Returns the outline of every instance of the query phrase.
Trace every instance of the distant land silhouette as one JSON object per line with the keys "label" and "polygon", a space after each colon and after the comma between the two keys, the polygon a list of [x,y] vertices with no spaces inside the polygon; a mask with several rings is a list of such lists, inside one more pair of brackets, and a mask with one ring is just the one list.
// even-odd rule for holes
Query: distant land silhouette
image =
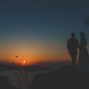
{"label": "distant land silhouette", "polygon": [[80,72],[75,69],[73,69],[73,67],[69,65],[65,65],[60,68],[60,69],[45,73],[37,74],[32,81],[31,85],[31,89],[89,89],[89,73],[86,73]]}
{"label": "distant land silhouette", "polygon": [[3,64],[0,64],[0,71],[9,70],[20,70],[21,68],[21,70],[34,71],[42,71],[47,70],[51,70],[53,69],[49,67],[39,66],[35,65],[27,66],[15,66]]}

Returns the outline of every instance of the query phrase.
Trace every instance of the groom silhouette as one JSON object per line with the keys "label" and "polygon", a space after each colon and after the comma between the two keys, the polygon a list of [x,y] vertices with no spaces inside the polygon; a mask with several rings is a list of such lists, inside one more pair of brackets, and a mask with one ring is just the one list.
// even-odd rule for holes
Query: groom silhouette
{"label": "groom silhouette", "polygon": [[77,50],[78,46],[79,46],[78,41],[79,40],[75,38],[75,33],[71,33],[71,37],[72,38],[68,39],[67,43],[67,47],[70,55],[71,55],[72,61],[72,66],[75,67],[76,63]]}

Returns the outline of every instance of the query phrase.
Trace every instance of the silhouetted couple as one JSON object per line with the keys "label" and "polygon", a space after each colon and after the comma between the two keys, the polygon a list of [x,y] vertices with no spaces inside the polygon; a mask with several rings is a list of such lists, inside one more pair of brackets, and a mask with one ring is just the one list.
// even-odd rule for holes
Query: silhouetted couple
{"label": "silhouetted couple", "polygon": [[78,47],[79,49],[79,53],[78,66],[79,71],[84,72],[89,72],[89,61],[88,52],[86,47],[87,43],[87,40],[84,33],[82,32],[80,32],[80,38],[81,36],[80,43],[79,45],[78,41],[79,40],[75,38],[75,33],[73,33],[72,32],[71,37],[67,42],[67,46],[69,53],[71,55],[72,61],[72,65],[74,69],[76,65],[77,49]]}

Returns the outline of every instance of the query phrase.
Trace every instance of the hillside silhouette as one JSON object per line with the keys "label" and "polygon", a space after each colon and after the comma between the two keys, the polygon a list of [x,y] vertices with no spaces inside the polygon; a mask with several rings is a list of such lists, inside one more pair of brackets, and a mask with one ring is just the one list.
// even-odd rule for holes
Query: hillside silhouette
{"label": "hillside silhouette", "polygon": [[27,66],[15,66],[3,64],[0,64],[0,71],[9,70],[21,70],[34,71],[40,71],[51,70],[53,69],[49,67],[39,66],[35,65]]}
{"label": "hillside silhouette", "polygon": [[69,65],[64,65],[64,66],[57,70],[55,70],[51,72],[38,74],[35,76],[31,84],[31,89],[89,89],[89,73],[85,73],[77,71],[76,67],[75,69],[71,68],[73,67]]}

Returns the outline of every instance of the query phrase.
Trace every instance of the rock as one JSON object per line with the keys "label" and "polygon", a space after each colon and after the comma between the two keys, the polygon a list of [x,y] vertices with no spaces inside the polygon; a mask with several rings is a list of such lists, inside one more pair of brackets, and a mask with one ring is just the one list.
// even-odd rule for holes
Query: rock
{"label": "rock", "polygon": [[89,89],[89,83],[88,85],[89,81],[89,74],[82,73],[76,70],[75,67],[73,70],[72,66],[66,65],[64,65],[64,66],[57,70],[55,70],[51,72],[45,73],[37,74],[32,81],[31,85],[31,89]]}
{"label": "rock", "polygon": [[5,76],[0,76],[0,89],[19,89],[15,87],[10,85],[7,77]]}

